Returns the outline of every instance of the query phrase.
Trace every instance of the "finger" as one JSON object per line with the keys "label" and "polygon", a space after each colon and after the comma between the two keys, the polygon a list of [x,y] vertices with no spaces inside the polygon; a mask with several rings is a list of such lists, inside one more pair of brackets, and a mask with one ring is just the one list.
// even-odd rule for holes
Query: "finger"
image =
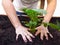
{"label": "finger", "polygon": [[16,36],[16,41],[18,38],[18,33]]}
{"label": "finger", "polygon": [[48,36],[46,32],[45,34],[46,40],[48,40]]}
{"label": "finger", "polygon": [[35,34],[36,37],[40,32],[38,30]]}
{"label": "finger", "polygon": [[27,30],[30,30],[28,27]]}
{"label": "finger", "polygon": [[35,28],[37,31],[38,28],[39,27]]}
{"label": "finger", "polygon": [[47,28],[45,29],[47,33],[49,33],[48,29]]}
{"label": "finger", "polygon": [[51,33],[50,32],[49,34],[52,39],[53,37]]}
{"label": "finger", "polygon": [[26,41],[27,43],[27,40],[24,34],[21,35],[25,43]]}
{"label": "finger", "polygon": [[33,38],[36,38],[29,32],[26,33]]}
{"label": "finger", "polygon": [[32,41],[31,37],[27,34],[25,34],[25,35],[30,42],[32,42]]}
{"label": "finger", "polygon": [[40,37],[42,41],[43,39],[43,37],[44,35],[41,31],[41,36]]}
{"label": "finger", "polygon": [[35,28],[36,30],[38,29],[36,28]]}
{"label": "finger", "polygon": [[30,36],[26,36],[29,41],[32,42],[32,40]]}
{"label": "finger", "polygon": [[30,30],[29,27],[28,30]]}

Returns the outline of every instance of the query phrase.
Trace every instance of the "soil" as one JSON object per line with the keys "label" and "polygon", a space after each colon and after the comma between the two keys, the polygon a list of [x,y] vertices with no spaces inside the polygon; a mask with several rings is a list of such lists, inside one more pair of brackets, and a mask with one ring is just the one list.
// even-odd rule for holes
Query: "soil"
{"label": "soil", "polygon": [[[60,32],[56,30],[51,28],[51,27],[48,27],[49,30],[50,32],[53,35],[54,38],[50,38],[50,36],[49,36],[49,40],[46,40],[44,36],[44,40],[41,40],[38,34],[38,36],[35,36],[35,38],[32,38],[33,39],[33,42],[29,42],[29,41],[26,43],[23,40],[20,34],[17,40],[16,40],[16,33],[15,33],[15,30],[8,18],[5,16],[2,17],[2,16],[0,16],[0,45],[60,45]],[[60,19],[60,18],[52,18],[51,21],[49,21],[53,23],[56,24],[56,20],[60,21],[59,19]],[[20,20],[24,19],[23,20],[28,20],[29,21],[29,19],[28,18],[22,17],[23,18],[19,17]],[[23,25],[25,25],[22,23]],[[48,35],[50,35],[48,34]],[[34,34],[33,34],[34,35]]]}

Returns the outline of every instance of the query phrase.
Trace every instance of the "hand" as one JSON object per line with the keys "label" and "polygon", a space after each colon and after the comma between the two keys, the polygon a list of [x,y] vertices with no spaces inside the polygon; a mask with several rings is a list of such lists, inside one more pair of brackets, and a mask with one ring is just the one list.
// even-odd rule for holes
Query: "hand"
{"label": "hand", "polygon": [[[34,38],[34,36],[30,32],[28,32],[29,29],[22,26],[20,26],[16,28],[16,34],[18,35],[16,36],[16,40],[18,37],[19,34],[21,34],[22,37],[24,41],[24,42],[27,42],[27,39],[29,40],[30,42],[32,42],[32,40],[31,37],[33,37]],[[28,38],[26,39],[26,38]]]}
{"label": "hand", "polygon": [[42,41],[44,36],[45,36],[48,41],[48,37],[47,32],[49,34],[52,39],[53,37],[48,30],[46,26],[45,28],[44,25],[42,25],[36,28],[37,31],[35,35],[39,35],[37,34],[41,33],[40,37]]}

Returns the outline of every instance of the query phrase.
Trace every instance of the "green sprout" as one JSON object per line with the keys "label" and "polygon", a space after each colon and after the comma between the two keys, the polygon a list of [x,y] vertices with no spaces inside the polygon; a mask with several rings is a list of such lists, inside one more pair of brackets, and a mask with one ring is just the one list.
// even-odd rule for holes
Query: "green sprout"
{"label": "green sprout", "polygon": [[[33,9],[23,8],[22,11],[27,14],[27,15],[30,19],[30,21],[25,23],[25,25],[29,27],[31,32],[33,33],[37,30],[34,29],[38,26],[36,25],[41,25],[42,24],[41,21],[42,20],[44,19],[38,18],[38,16],[42,16],[42,14],[46,14],[45,15],[47,14],[46,10],[40,9]],[[55,29],[58,29],[59,31],[60,28],[56,25],[52,23],[43,23],[45,27],[49,26]]]}

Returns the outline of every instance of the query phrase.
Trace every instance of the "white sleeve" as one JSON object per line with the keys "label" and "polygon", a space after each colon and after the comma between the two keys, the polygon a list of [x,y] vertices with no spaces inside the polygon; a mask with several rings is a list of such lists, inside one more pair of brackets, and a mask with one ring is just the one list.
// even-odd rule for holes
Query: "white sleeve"
{"label": "white sleeve", "polygon": [[6,14],[2,5],[2,0],[0,0],[0,14],[5,14],[6,16]]}

